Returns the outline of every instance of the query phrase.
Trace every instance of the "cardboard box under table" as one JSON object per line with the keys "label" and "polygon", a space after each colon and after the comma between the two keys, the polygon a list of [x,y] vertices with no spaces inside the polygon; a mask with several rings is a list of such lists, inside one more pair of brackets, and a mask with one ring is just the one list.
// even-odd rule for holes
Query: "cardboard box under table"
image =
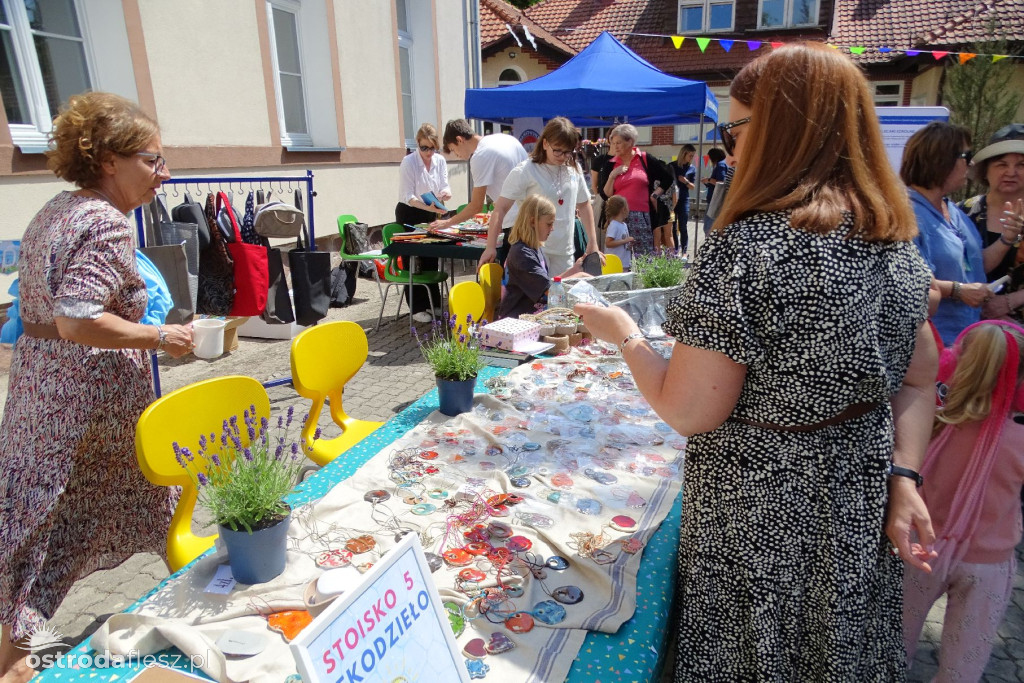
{"label": "cardboard box under table", "polygon": [[[588,631],[564,680],[579,683],[601,680],[658,680],[667,644],[666,636],[671,630],[669,616],[674,587],[681,502],[681,495],[670,494],[674,500],[662,524],[651,531],[641,555],[635,584],[636,610],[614,633]],[[301,484],[301,490],[286,499],[294,509],[315,501],[331,502],[331,497],[324,498],[337,484],[348,479],[376,455],[390,451],[393,443],[424,424],[437,422],[438,393],[433,389],[350,450],[345,457],[335,460]],[[174,604],[161,601],[161,596],[189,585],[197,586],[195,598],[212,603],[203,609],[216,611],[215,606],[223,596],[204,596],[201,591],[215,568],[211,551],[162,582],[155,591],[130,607],[127,612],[161,612],[173,618]],[[139,660],[130,665],[102,669],[81,667],[73,669],[63,659],[55,667],[40,673],[40,681],[124,680],[143,667]],[[486,380],[507,374],[505,369],[485,368],[477,378],[476,392],[484,394]],[[72,652],[87,654],[94,652],[86,640]],[[494,398],[477,396],[477,401],[485,400],[494,407],[501,405]],[[486,656],[494,659],[516,657],[513,652]],[[522,680],[539,680],[524,669]],[[199,628],[217,630],[217,622]],[[585,561],[569,552],[573,563]],[[531,533],[526,527],[517,527],[517,532]],[[260,624],[261,617],[247,617]]]}

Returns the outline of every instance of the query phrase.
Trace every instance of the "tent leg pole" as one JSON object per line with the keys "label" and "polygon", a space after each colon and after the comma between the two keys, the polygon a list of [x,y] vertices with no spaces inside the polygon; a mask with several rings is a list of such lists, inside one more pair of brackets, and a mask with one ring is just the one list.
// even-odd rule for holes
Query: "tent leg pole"
{"label": "tent leg pole", "polygon": [[[703,112],[700,117],[698,140],[698,154],[696,168],[696,181],[695,185],[696,193],[696,206],[698,210],[694,212],[694,233],[692,242],[693,254],[693,260],[696,261],[698,251],[698,247],[703,236],[703,214],[699,211],[701,204],[702,185],[701,182],[704,157],[703,150],[705,118]],[[705,205],[705,212],[708,210]]]}

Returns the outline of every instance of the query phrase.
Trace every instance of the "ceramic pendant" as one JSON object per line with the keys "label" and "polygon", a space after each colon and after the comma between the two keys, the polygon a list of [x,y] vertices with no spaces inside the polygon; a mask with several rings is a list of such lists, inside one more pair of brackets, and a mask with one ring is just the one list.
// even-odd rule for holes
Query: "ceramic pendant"
{"label": "ceramic pendant", "polygon": [[364,496],[364,500],[373,504],[383,502],[387,500],[391,497],[390,493],[384,490],[374,490],[367,492]]}
{"label": "ceramic pendant", "polygon": [[566,473],[556,473],[551,479],[551,485],[556,488],[567,489],[571,488],[574,484],[573,479]]}
{"label": "ceramic pendant", "polygon": [[267,618],[269,628],[273,631],[281,633],[286,641],[290,642],[307,626],[312,622],[312,616],[307,610],[290,610],[270,614]]}
{"label": "ceramic pendant", "polygon": [[425,552],[424,554],[431,572],[433,573],[440,569],[443,564],[442,558],[436,554],[431,552]]}
{"label": "ceramic pendant", "polygon": [[487,577],[486,573],[477,569],[467,568],[462,570],[458,573],[458,577],[464,581],[468,581],[478,583],[482,581]]}
{"label": "ceramic pendant", "polygon": [[439,473],[441,471],[436,466],[430,465],[424,468],[424,472],[427,474],[432,475]]}
{"label": "ceramic pendant", "polygon": [[411,495],[403,497],[403,502],[411,506],[417,505],[424,502],[425,499],[421,496]]}
{"label": "ceramic pendant", "polygon": [[320,554],[317,558],[315,562],[317,566],[326,569],[343,567],[349,565],[353,556],[352,552],[346,550],[336,549],[332,549]]}
{"label": "ceramic pendant", "polygon": [[465,540],[471,543],[486,543],[489,539],[489,535],[486,527],[481,524],[477,524],[472,529],[468,530],[463,533]]}
{"label": "ceramic pendant", "polygon": [[618,480],[614,475],[590,468],[584,469],[584,474],[588,477],[597,482],[604,485],[610,485],[616,483]]}
{"label": "ceramic pendant", "polygon": [[524,590],[523,586],[519,585],[511,585],[506,587],[505,591],[508,597],[515,599],[520,597],[524,594]]}
{"label": "ceramic pendant", "polygon": [[422,516],[430,514],[437,510],[436,506],[430,503],[420,503],[412,506],[410,509],[411,513]]}
{"label": "ceramic pendant", "polygon": [[424,450],[419,453],[419,457],[425,460],[435,460],[438,456],[438,452],[431,450]]}
{"label": "ceramic pendant", "polygon": [[510,651],[515,648],[514,642],[503,633],[497,632],[492,634],[485,647],[488,654],[495,655],[501,654]]}
{"label": "ceramic pendant", "polygon": [[445,562],[452,566],[460,567],[469,565],[473,560],[473,556],[464,550],[456,548],[445,551],[442,555]]}
{"label": "ceramic pendant", "polygon": [[524,552],[529,550],[532,546],[532,541],[523,536],[511,536],[506,542],[506,547],[513,552]]}
{"label": "ceramic pendant", "polygon": [[511,509],[506,506],[499,506],[491,509],[491,516],[499,518],[504,518],[509,517],[512,513]]}
{"label": "ceramic pendant", "polygon": [[448,616],[449,622],[455,637],[459,637],[464,632],[466,624],[465,619],[462,614],[459,605],[453,601],[445,601],[443,606]]}
{"label": "ceramic pendant", "polygon": [[478,464],[478,468],[482,471],[493,471],[497,468],[496,464],[490,461],[482,461]]}
{"label": "ceramic pendant", "polygon": [[575,586],[565,586],[554,589],[550,595],[556,600],[561,603],[570,605],[579,603],[584,597],[581,589]]}
{"label": "ceramic pendant", "polygon": [[536,604],[532,611],[533,617],[538,621],[549,626],[558,624],[565,620],[567,614],[565,608],[560,604],[552,600],[546,600]]}
{"label": "ceramic pendant", "polygon": [[512,527],[504,522],[494,521],[487,525],[487,532],[491,537],[499,539],[508,538],[512,533]]}
{"label": "ceramic pendant", "polygon": [[479,660],[486,656],[486,642],[481,638],[475,638],[467,642],[462,651],[462,654],[468,658],[475,660]]}
{"label": "ceramic pendant", "polygon": [[553,556],[548,558],[545,563],[548,568],[559,571],[566,570],[569,566],[569,562],[566,558],[559,556]]}
{"label": "ceramic pendant", "polygon": [[433,499],[442,500],[447,499],[450,495],[448,491],[438,488],[433,489],[429,489],[427,493],[429,497]]}
{"label": "ceramic pendant", "polygon": [[534,625],[534,618],[528,614],[522,612],[518,612],[509,617],[505,622],[505,626],[514,633],[526,633],[533,629]]}
{"label": "ceramic pendant", "polygon": [[376,546],[375,540],[370,535],[364,535],[348,540],[345,544],[345,548],[352,553],[356,555],[368,552]]}
{"label": "ceramic pendant", "polygon": [[581,498],[576,501],[576,510],[582,514],[591,515],[596,515],[600,513],[602,508],[601,504],[596,500],[588,498]]}
{"label": "ceramic pendant", "polygon": [[617,515],[612,518],[610,525],[613,529],[625,532],[630,532],[636,530],[637,523],[635,519],[626,515]]}
{"label": "ceramic pendant", "polygon": [[552,491],[546,497],[548,501],[554,504],[558,504],[560,501],[562,495],[562,491]]}
{"label": "ceramic pendant", "polygon": [[628,507],[636,509],[645,507],[648,502],[635,491],[631,491],[625,503]]}
{"label": "ceramic pendant", "polygon": [[529,474],[530,471],[528,467],[524,465],[519,465],[506,469],[505,472],[510,478],[523,476]]}
{"label": "ceramic pendant", "polygon": [[523,523],[528,526],[540,529],[547,529],[552,527],[554,523],[552,517],[537,513],[519,513],[518,516]]}
{"label": "ceramic pendant", "polygon": [[518,477],[514,477],[510,479],[510,483],[513,487],[518,488],[528,488],[532,483],[532,479],[523,475]]}
{"label": "ceramic pendant", "polygon": [[643,549],[643,543],[638,539],[634,537],[625,540],[621,543],[623,551],[629,554],[635,554]]}
{"label": "ceramic pendant", "polygon": [[490,669],[489,665],[479,660],[467,659],[465,663],[470,679],[481,679],[485,678]]}
{"label": "ceramic pendant", "polygon": [[504,547],[497,547],[488,551],[486,555],[488,559],[492,564],[499,565],[504,565],[511,561],[513,557],[512,551]]}

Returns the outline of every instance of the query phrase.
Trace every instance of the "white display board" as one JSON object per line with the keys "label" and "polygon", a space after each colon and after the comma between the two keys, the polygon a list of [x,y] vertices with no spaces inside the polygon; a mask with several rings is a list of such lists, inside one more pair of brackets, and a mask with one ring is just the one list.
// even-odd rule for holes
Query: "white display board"
{"label": "white display board", "polygon": [[417,535],[408,534],[367,572],[357,587],[338,598],[290,643],[299,672],[306,683],[321,683],[352,680],[357,681],[391,683],[396,680],[443,681],[468,683],[470,679],[447,616],[442,606]]}
{"label": "white display board", "polygon": [[916,132],[932,121],[948,121],[950,113],[946,107],[901,106],[899,107],[876,107],[888,158],[892,166],[898,174],[902,158],[903,150],[908,139]]}
{"label": "white display board", "polygon": [[520,142],[528,154],[532,152],[536,144],[545,125],[542,117],[521,117],[513,119],[513,134]]}

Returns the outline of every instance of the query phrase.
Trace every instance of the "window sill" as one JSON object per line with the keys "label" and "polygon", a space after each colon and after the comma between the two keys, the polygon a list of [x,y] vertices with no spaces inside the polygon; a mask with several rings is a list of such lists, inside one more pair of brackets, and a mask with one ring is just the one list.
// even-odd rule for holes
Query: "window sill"
{"label": "window sill", "polygon": [[49,150],[49,144],[46,143],[30,142],[19,143],[15,142],[15,146],[19,149],[22,154],[30,155],[31,154],[43,154]]}
{"label": "window sill", "polygon": [[284,145],[285,151],[292,153],[312,152],[313,153],[338,153],[346,150],[346,147],[319,147],[296,145]]}
{"label": "window sill", "polygon": [[796,32],[812,30],[825,30],[826,26],[822,24],[808,24],[806,25],[774,26],[768,27],[760,27],[747,29],[743,32],[747,34],[790,32]]}

